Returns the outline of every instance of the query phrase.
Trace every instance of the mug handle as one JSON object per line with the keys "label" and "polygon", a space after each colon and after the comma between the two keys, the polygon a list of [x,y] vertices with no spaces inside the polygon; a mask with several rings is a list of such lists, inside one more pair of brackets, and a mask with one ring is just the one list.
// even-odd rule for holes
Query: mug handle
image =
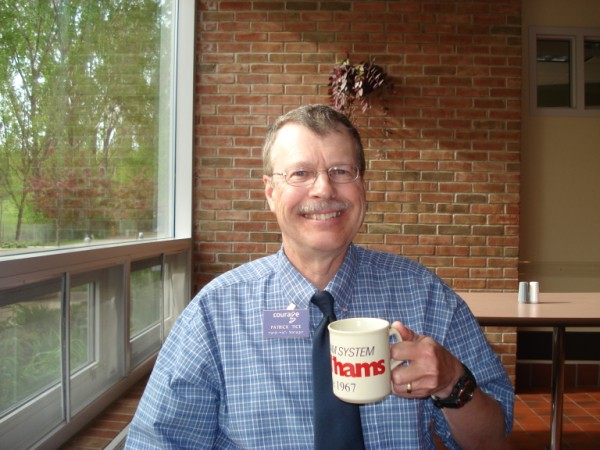
{"label": "mug handle", "polygon": [[[394,336],[399,341],[397,342],[402,342],[403,340],[399,333],[396,329],[391,326],[389,328],[389,335],[390,337]],[[390,359],[390,370],[392,370],[405,361]]]}

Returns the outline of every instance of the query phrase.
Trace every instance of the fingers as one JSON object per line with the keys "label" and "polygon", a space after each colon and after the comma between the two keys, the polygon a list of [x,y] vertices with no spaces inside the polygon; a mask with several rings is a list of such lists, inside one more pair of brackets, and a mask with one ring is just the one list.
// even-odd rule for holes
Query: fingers
{"label": "fingers", "polygon": [[390,353],[393,360],[407,361],[392,370],[391,377],[392,389],[395,394],[407,398],[417,398],[424,397],[436,392],[440,392],[448,386],[453,386],[457,365],[461,367],[460,362],[443,347],[430,337],[422,336],[405,326],[400,322],[396,321],[392,325],[402,337],[403,341],[392,345]]}
{"label": "fingers", "polygon": [[404,342],[405,341],[412,341],[418,339],[419,335],[415,333],[410,329],[400,322],[398,321],[394,321],[391,326],[397,330],[401,336]]}
{"label": "fingers", "polygon": [[419,388],[418,381],[416,380],[405,382],[401,384],[395,384],[392,379],[392,390],[395,395],[400,396],[406,398],[416,398],[426,396]]}
{"label": "fingers", "polygon": [[422,337],[398,321],[394,321],[391,326],[396,329],[402,338],[402,342],[397,343],[391,346],[391,358],[398,361],[409,361],[413,359],[418,351],[417,345],[413,345]]}

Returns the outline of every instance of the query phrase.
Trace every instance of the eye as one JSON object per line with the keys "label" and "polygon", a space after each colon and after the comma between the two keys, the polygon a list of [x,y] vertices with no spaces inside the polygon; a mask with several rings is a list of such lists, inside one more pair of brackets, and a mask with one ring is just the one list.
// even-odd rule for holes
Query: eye
{"label": "eye", "polygon": [[312,172],[302,169],[296,169],[298,170],[293,170],[288,172],[287,176],[290,181],[300,181],[305,180],[311,177]]}
{"label": "eye", "polygon": [[330,174],[334,176],[342,177],[346,177],[352,175],[350,170],[347,169],[342,167],[334,167],[330,169]]}
{"label": "eye", "polygon": [[348,183],[354,181],[357,177],[358,171],[355,166],[347,165],[343,165],[339,166],[335,166],[329,169],[328,172],[330,179],[337,183]]}

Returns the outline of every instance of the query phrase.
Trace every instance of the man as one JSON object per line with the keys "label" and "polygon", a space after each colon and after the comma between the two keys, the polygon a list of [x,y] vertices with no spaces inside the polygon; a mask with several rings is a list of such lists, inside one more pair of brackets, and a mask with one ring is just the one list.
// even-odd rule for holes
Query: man
{"label": "man", "polygon": [[[392,370],[392,394],[381,402],[359,406],[366,449],[436,448],[432,427],[448,448],[503,448],[512,426],[513,390],[503,367],[485,339],[467,306],[446,284],[425,268],[400,256],[366,250],[352,244],[366,213],[365,159],[359,134],[345,116],[324,105],[312,105],[296,109],[276,120],[268,131],[263,150],[265,195],[281,229],[283,245],[277,254],[243,265],[217,278],[201,290],[176,323],[162,349],[129,432],[128,448],[223,448],[304,449],[313,448],[311,338],[323,314],[309,301],[316,292],[326,290],[335,298],[335,313],[338,319],[350,317],[379,317],[394,323],[404,340],[391,346],[391,357],[410,362]],[[270,337],[265,335],[266,311],[304,310],[311,319],[303,336]]]}

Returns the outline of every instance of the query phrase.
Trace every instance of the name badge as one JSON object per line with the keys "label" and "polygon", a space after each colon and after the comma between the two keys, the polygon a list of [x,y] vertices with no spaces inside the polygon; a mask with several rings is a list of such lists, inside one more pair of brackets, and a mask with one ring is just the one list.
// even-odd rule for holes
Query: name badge
{"label": "name badge", "polygon": [[269,310],[263,311],[263,337],[267,339],[280,338],[306,338],[310,336],[309,323],[309,309],[287,309],[285,310]]}

